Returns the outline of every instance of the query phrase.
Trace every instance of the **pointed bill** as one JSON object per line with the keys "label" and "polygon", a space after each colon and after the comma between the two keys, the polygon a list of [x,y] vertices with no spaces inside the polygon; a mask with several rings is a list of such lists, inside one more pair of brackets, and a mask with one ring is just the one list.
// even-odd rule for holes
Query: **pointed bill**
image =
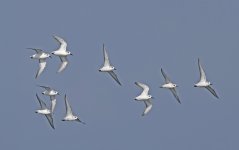
{"label": "pointed bill", "polygon": [[39,77],[44,70],[46,66],[46,59],[39,59],[39,68],[35,76],[36,79]]}
{"label": "pointed bill", "polygon": [[117,75],[112,71],[110,71],[108,72],[115,81],[120,85],[121,85],[120,81],[118,80]]}
{"label": "pointed bill", "polygon": [[152,104],[150,98],[149,100],[145,100],[144,102],[146,107],[142,115],[143,116],[145,116],[147,113],[148,115],[148,113],[152,108]]}
{"label": "pointed bill", "polygon": [[205,72],[202,67],[200,63],[199,57],[198,59],[198,63],[200,75],[200,81],[198,82],[205,82],[206,81],[206,77]]}
{"label": "pointed bill", "polygon": [[178,102],[181,104],[181,102],[178,96],[175,88],[170,88],[170,90]]}
{"label": "pointed bill", "polygon": [[60,43],[60,50],[62,50],[66,51],[67,44],[65,40],[58,36],[53,36],[56,40],[57,41]]}
{"label": "pointed bill", "polygon": [[143,89],[143,90],[141,94],[148,95],[149,89],[149,87],[148,86],[144,84],[139,82],[135,82],[135,84],[139,87]]}
{"label": "pointed bill", "polygon": [[66,116],[73,116],[72,109],[67,99],[66,94],[64,100],[65,100],[66,112]]}
{"label": "pointed bill", "polygon": [[59,56],[61,61],[61,64],[57,72],[59,73],[63,71],[66,67],[68,63],[67,57],[65,56]]}
{"label": "pointed bill", "polygon": [[219,98],[215,91],[211,86],[209,86],[205,87],[205,88],[212,93],[215,97],[219,99]]}
{"label": "pointed bill", "polygon": [[104,59],[104,66],[110,66],[109,58],[104,45],[103,43],[103,47]]}
{"label": "pointed bill", "polygon": [[165,80],[166,85],[167,83],[171,83],[171,82],[169,78],[165,73],[161,67],[161,72]]}

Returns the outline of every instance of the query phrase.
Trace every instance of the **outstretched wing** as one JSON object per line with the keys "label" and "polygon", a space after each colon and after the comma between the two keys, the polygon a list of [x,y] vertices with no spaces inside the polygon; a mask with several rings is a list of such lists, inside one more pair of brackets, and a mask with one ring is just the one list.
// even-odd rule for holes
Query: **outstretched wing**
{"label": "outstretched wing", "polygon": [[198,59],[198,63],[200,75],[200,82],[206,81],[206,77],[205,72],[202,67],[200,63],[199,57]]}
{"label": "outstretched wing", "polygon": [[51,111],[53,114],[56,104],[56,99],[55,95],[51,96],[50,95],[51,103]]}
{"label": "outstretched wing", "polygon": [[215,97],[219,99],[219,98],[215,91],[211,86],[206,86],[208,87],[204,87],[211,92]]}
{"label": "outstretched wing", "polygon": [[47,109],[47,107],[45,103],[39,98],[38,94],[36,94],[37,99],[41,107],[41,109]]}
{"label": "outstretched wing", "polygon": [[48,91],[49,91],[53,90],[51,88],[47,86],[43,86],[39,85],[39,87],[43,88]]}
{"label": "outstretched wing", "polygon": [[104,61],[104,66],[110,66],[110,63],[108,55],[105,48],[104,44],[103,43],[103,47]]}
{"label": "outstretched wing", "polygon": [[55,129],[54,126],[52,114],[47,114],[45,115],[49,123],[53,129]]}
{"label": "outstretched wing", "polygon": [[166,84],[171,82],[169,78],[165,73],[161,67],[161,72],[165,80],[165,82]]}
{"label": "outstretched wing", "polygon": [[179,103],[181,104],[181,102],[178,96],[175,88],[170,88],[170,90]]}
{"label": "outstretched wing", "polygon": [[115,81],[120,85],[121,85],[120,81],[118,80],[117,75],[112,71],[110,71],[108,72]]}
{"label": "outstretched wing", "polygon": [[76,121],[77,121],[85,125],[86,123],[82,121],[77,117]]}
{"label": "outstretched wing", "polygon": [[135,82],[135,84],[139,87],[143,89],[143,90],[141,94],[143,94],[148,95],[149,89],[149,87],[148,86],[144,84],[139,82]]}
{"label": "outstretched wing", "polygon": [[43,50],[34,48],[26,48],[29,49],[36,51],[35,52],[39,54],[43,53]]}
{"label": "outstretched wing", "polygon": [[67,99],[66,94],[64,99],[65,99],[66,112],[66,116],[70,116],[73,115],[71,106],[70,105]]}
{"label": "outstretched wing", "polygon": [[57,72],[59,73],[63,71],[66,67],[68,63],[67,57],[65,56],[60,56],[61,64]]}
{"label": "outstretched wing", "polygon": [[39,59],[39,68],[35,76],[36,80],[44,70],[46,66],[46,59]]}
{"label": "outstretched wing", "polygon": [[53,36],[56,40],[57,41],[60,43],[60,49],[66,51],[67,44],[65,40],[58,36]]}
{"label": "outstretched wing", "polygon": [[144,102],[146,106],[146,107],[142,115],[143,116],[147,114],[152,108],[152,104],[150,98],[149,100],[145,100]]}

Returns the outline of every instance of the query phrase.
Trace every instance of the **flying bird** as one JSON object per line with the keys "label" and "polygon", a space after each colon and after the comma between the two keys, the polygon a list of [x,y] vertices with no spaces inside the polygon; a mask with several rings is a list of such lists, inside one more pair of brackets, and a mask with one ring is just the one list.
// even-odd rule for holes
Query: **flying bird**
{"label": "flying bird", "polygon": [[72,53],[65,48],[67,48],[67,44],[65,40],[60,37],[56,36],[52,36],[54,37],[56,41],[60,43],[60,47],[56,50],[51,53],[54,55],[59,56],[60,60],[61,60],[61,64],[57,72],[58,72],[58,73],[63,71],[66,67],[68,63],[67,55],[68,57],[68,55],[72,55]]}
{"label": "flying bird", "polygon": [[149,88],[148,86],[144,84],[139,82],[135,82],[135,84],[143,90],[140,95],[135,98],[135,100],[140,101],[144,101],[146,107],[142,115],[143,116],[147,114],[152,108],[152,104],[151,99],[153,98],[152,95],[149,95]]}
{"label": "flying bird", "polygon": [[73,115],[72,109],[67,99],[66,94],[64,100],[65,100],[66,114],[64,118],[63,117],[62,121],[77,121],[83,124],[84,124],[86,123],[82,121],[78,118],[80,117],[76,117],[78,116]]}
{"label": "flying bird", "polygon": [[215,91],[211,86],[212,84],[208,81],[207,81],[205,72],[202,67],[200,63],[199,57],[198,59],[198,65],[200,74],[200,78],[199,82],[194,85],[194,87],[203,87],[205,88],[212,93],[215,97],[219,99],[219,98]]}
{"label": "flying bird", "polygon": [[171,82],[171,81],[167,75],[165,73],[161,67],[161,72],[165,80],[165,84],[162,85],[161,88],[165,88],[170,90],[179,103],[181,104],[181,102],[177,94],[176,89],[177,85]]}
{"label": "flying bird", "polygon": [[49,53],[42,51],[44,50],[33,48],[26,48],[29,49],[33,50],[37,53],[29,57],[32,59],[38,59],[39,61],[39,68],[35,76],[35,79],[37,79],[44,70],[46,66],[46,59],[50,57],[51,59],[51,55]]}
{"label": "flying bird", "polygon": [[53,114],[56,104],[56,95],[60,95],[59,92],[51,88],[51,87],[39,85],[39,87],[43,88],[46,90],[42,92],[43,95],[50,96],[51,104],[51,111]]}
{"label": "flying bird", "polygon": [[102,67],[98,70],[101,72],[108,72],[111,77],[120,85],[121,85],[121,84],[118,78],[117,77],[117,76],[114,72],[115,69],[116,71],[116,68],[110,64],[109,58],[104,45],[103,43],[103,50],[104,58],[104,62],[103,67]]}
{"label": "flying bird", "polygon": [[54,127],[52,114],[51,110],[48,109],[45,103],[41,100],[37,94],[36,95],[36,96],[41,108],[37,110],[36,109],[36,113],[40,114],[45,115],[45,116],[47,119],[52,128],[55,129]]}

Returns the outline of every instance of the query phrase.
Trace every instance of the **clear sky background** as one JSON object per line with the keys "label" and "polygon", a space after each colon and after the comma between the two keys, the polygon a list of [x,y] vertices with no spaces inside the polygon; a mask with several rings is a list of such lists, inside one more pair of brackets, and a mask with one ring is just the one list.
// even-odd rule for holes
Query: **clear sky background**
{"label": "clear sky background", "polygon": [[[237,95],[238,82],[239,30],[239,2],[235,0],[157,0],[146,1],[142,0],[128,0],[114,1],[110,0],[52,1],[34,1],[28,0],[16,1],[0,1],[1,79],[0,89],[2,94],[0,109],[1,123],[0,128],[0,149],[30,149],[39,150],[43,148],[52,149],[117,150],[154,150],[170,150],[174,149],[183,150],[214,150],[239,149],[239,101]],[[34,77],[38,67],[38,62],[29,58],[34,52],[25,48],[31,47],[43,49],[50,52],[58,48],[58,44],[51,35],[57,35],[65,39],[68,43],[68,48],[75,56],[69,56],[70,63],[64,72],[56,74],[60,61],[56,56],[48,60],[47,68],[37,81]],[[42,89],[36,86],[39,84],[51,86],[60,92],[54,118],[55,130],[51,129],[45,117],[33,113],[40,107],[34,94],[38,93],[49,105],[49,98],[41,95]],[[154,97],[152,111],[145,117],[141,116],[145,106],[142,102],[133,101],[141,90],[134,84],[136,80],[150,85],[150,92]],[[206,90],[192,87],[200,79],[196,58],[200,58],[209,80],[213,83],[213,87],[219,95],[219,100]],[[97,72],[103,63],[102,44],[105,43],[112,64],[117,68],[116,72],[123,86],[119,86],[108,74]],[[178,84],[178,91],[182,104],[180,105],[168,90],[159,88],[164,81],[160,71],[161,66],[173,81]],[[83,125],[76,122],[62,122],[65,112],[63,96],[67,94],[73,110],[87,125]]]}

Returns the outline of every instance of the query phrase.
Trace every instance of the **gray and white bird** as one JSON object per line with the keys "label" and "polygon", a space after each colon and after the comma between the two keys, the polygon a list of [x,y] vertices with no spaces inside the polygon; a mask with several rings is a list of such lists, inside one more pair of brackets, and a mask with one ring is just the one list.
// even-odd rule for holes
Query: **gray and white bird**
{"label": "gray and white bird", "polygon": [[36,109],[36,113],[40,114],[45,115],[45,116],[47,119],[52,128],[55,129],[54,126],[52,114],[51,110],[48,109],[46,103],[45,105],[44,101],[41,100],[37,94],[36,95],[36,96],[41,108],[37,110]]}
{"label": "gray and white bird", "polygon": [[120,86],[121,84],[118,78],[117,77],[117,76],[114,72],[115,69],[116,71],[116,68],[110,64],[109,58],[104,45],[103,43],[103,50],[104,58],[104,62],[103,67],[102,67],[98,70],[101,72],[105,72],[109,73],[110,77],[111,76]]}
{"label": "gray and white bird", "polygon": [[42,94],[50,97],[51,103],[51,112],[54,113],[54,111],[56,104],[56,95],[60,95],[58,91],[55,90],[50,87],[46,86],[43,86],[39,85],[39,87],[43,88],[46,90],[42,92]]}
{"label": "gray and white bird", "polygon": [[143,89],[143,90],[140,95],[135,98],[135,100],[139,101],[143,101],[144,102],[146,107],[142,115],[143,116],[147,114],[152,108],[152,104],[151,99],[153,98],[152,95],[149,95],[149,88],[148,86],[144,84],[139,82],[135,82],[136,85],[142,89]]}
{"label": "gray and white bird", "polygon": [[165,73],[161,67],[161,72],[165,80],[165,84],[162,85],[161,88],[165,88],[170,90],[179,103],[181,104],[181,102],[177,94],[176,89],[177,85],[171,82],[171,81],[167,75]]}
{"label": "gray and white bird", "polygon": [[67,55],[68,57],[68,55],[72,55],[72,53],[65,48],[67,48],[67,44],[65,40],[60,37],[56,36],[53,36],[57,42],[58,41],[60,43],[60,47],[56,50],[51,53],[54,55],[59,56],[60,60],[61,60],[61,64],[57,72],[58,72],[58,73],[63,71],[66,67],[68,63]]}
{"label": "gray and white bird", "polygon": [[26,48],[29,49],[33,50],[37,53],[29,57],[32,59],[37,59],[39,62],[39,68],[35,76],[35,78],[38,78],[42,73],[44,70],[46,66],[46,59],[50,57],[51,59],[51,55],[49,53],[42,51],[44,50],[33,48]]}
{"label": "gray and white bird", "polygon": [[62,121],[77,121],[83,124],[85,124],[85,122],[84,122],[79,119],[80,118],[74,115],[73,114],[72,109],[67,99],[66,95],[65,94],[64,100],[65,100],[66,114],[64,118],[63,117]]}
{"label": "gray and white bird", "polygon": [[205,88],[212,93],[215,97],[219,99],[219,98],[214,89],[211,87],[212,83],[211,83],[208,81],[207,81],[205,72],[202,67],[200,63],[199,57],[198,59],[198,65],[200,74],[200,78],[199,82],[194,85],[194,87],[201,87]]}

